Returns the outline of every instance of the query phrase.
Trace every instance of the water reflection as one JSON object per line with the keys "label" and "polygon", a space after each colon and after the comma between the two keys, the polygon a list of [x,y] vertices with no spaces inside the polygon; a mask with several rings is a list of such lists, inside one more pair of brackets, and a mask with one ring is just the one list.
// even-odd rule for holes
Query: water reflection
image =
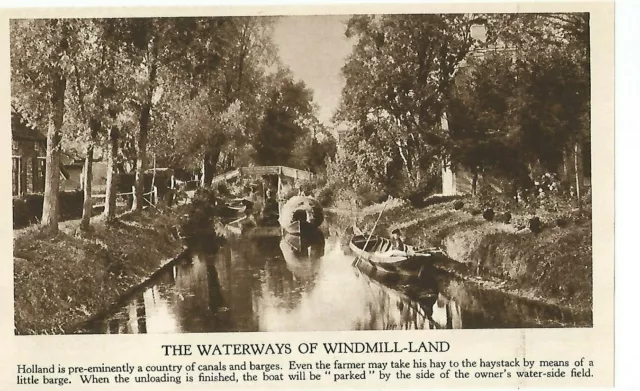
{"label": "water reflection", "polygon": [[298,236],[286,234],[280,241],[279,247],[281,251],[288,269],[292,274],[294,278],[312,284],[319,270],[320,263],[319,260],[324,256],[325,242],[323,233],[319,232],[310,238],[302,238]]}
{"label": "water reflection", "polygon": [[530,327],[552,327],[574,324],[581,321],[561,311],[500,293],[479,288],[433,271],[430,278],[392,289],[378,281],[367,269],[353,266],[354,257],[338,236],[330,235],[326,240],[322,233],[308,240],[272,232],[231,239],[214,254],[200,252],[187,261],[178,263],[159,276],[151,286],[132,296],[128,302],[94,324],[90,331],[97,333],[152,333],[254,331],[312,331]]}

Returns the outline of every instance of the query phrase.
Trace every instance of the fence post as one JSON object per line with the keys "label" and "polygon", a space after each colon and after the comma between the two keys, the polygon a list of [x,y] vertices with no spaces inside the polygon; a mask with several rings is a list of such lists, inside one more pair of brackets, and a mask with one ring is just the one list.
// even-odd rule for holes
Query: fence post
{"label": "fence post", "polygon": [[157,205],[158,201],[158,197],[157,186],[154,186],[153,191],[153,204],[156,205]]}

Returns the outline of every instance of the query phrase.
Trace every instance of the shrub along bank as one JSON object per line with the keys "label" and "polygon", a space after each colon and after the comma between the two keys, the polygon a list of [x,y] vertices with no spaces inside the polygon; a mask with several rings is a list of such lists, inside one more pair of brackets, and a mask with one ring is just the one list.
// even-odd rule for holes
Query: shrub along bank
{"label": "shrub along bank", "polygon": [[[401,206],[385,210],[375,231],[385,235],[395,228],[400,228],[408,243],[420,247],[438,246],[444,249],[450,260],[439,262],[437,266],[465,278],[477,280],[521,296],[531,298],[581,311],[590,311],[592,304],[592,235],[590,214],[582,212],[548,213],[532,218],[522,213],[514,212],[510,223],[487,221],[475,199],[448,201],[418,209],[405,203]],[[362,228],[370,229],[380,211],[366,215]],[[538,233],[523,227],[531,220],[539,220],[540,229]]]}
{"label": "shrub along bank", "polygon": [[176,234],[175,227],[179,222],[183,207],[173,209],[158,210],[152,209],[139,213],[122,216],[115,224],[108,225],[100,221],[94,222],[91,230],[81,236],[75,235],[78,221],[63,222],[59,234],[48,234],[36,226],[19,231],[14,231],[14,258],[15,334],[42,334],[63,332],[93,315],[107,308],[128,290],[144,281],[166,261],[178,255],[182,250],[182,245]]}
{"label": "shrub along bank", "polygon": [[[35,193],[13,198],[13,229],[19,229],[38,222],[42,216],[43,212],[43,207],[44,195],[41,193]],[[59,195],[60,221],[80,218],[82,214],[84,196],[82,191],[62,191]]]}

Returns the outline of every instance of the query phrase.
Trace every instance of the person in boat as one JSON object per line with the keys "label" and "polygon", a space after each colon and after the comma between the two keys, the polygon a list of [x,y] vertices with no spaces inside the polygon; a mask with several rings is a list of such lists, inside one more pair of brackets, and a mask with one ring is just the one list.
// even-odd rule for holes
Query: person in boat
{"label": "person in boat", "polygon": [[401,233],[399,229],[394,229],[391,234],[391,239],[394,251],[395,250],[402,251],[406,251],[406,246],[403,241],[401,237]]}
{"label": "person in boat", "polygon": [[278,210],[278,203],[274,196],[273,191],[269,188],[266,192],[265,200],[262,211],[263,218],[273,218],[273,217],[277,218]]}
{"label": "person in boat", "polygon": [[401,233],[399,229],[396,229],[392,231],[390,239],[392,247],[384,253],[385,256],[392,257],[403,257],[410,256],[414,255],[414,251],[409,246],[405,245],[401,237]]}

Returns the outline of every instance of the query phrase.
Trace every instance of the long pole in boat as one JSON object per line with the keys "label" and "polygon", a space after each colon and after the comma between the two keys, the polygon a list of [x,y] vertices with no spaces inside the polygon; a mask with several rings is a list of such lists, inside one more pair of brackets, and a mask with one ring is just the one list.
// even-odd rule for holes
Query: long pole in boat
{"label": "long pole in boat", "polygon": [[366,248],[379,221],[382,215],[388,204],[389,203],[385,203],[383,208],[380,213],[372,229],[371,230],[366,242],[361,250],[361,252],[359,256],[353,261],[352,265],[355,265],[365,251]]}

